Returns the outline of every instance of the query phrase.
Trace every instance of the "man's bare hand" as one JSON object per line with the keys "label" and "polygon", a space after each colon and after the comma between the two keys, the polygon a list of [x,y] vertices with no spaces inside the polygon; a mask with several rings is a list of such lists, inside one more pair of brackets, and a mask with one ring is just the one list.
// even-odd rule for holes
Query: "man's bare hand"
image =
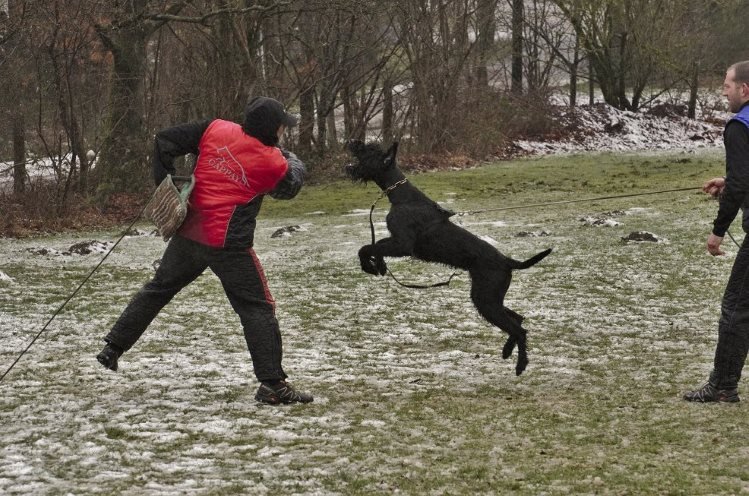
{"label": "man's bare hand", "polygon": [[717,236],[711,233],[708,238],[707,245],[707,249],[710,254],[714,256],[720,256],[726,253],[720,249],[721,244],[723,240],[723,237]]}
{"label": "man's bare hand", "polygon": [[714,178],[706,182],[703,186],[703,192],[704,192],[714,197],[716,197],[720,195],[725,187],[725,180],[722,176],[717,178]]}

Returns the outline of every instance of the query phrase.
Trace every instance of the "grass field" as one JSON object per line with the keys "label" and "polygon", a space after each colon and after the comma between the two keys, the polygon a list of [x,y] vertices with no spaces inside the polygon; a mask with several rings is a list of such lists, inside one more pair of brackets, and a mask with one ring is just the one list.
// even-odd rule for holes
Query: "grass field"
{"label": "grass field", "polygon": [[[294,202],[266,201],[255,243],[276,300],[284,339],[285,367],[295,385],[316,395],[313,404],[284,407],[260,406],[252,400],[256,386],[241,330],[215,276],[207,272],[166,307],[134,349],[122,357],[120,373],[105,371],[94,359],[104,335],[135,290],[153,274],[153,265],[165,244],[154,236],[128,236],[0,385],[0,494],[341,494],[475,495],[658,494],[749,494],[749,423],[744,405],[693,405],[681,401],[682,391],[701,384],[711,369],[720,299],[737,248],[726,242],[727,257],[711,258],[703,249],[717,205],[696,190],[705,179],[722,174],[722,155],[716,151],[696,154],[584,155],[507,162],[468,170],[413,175],[410,179],[436,200],[459,212],[695,186],[695,191],[490,212],[454,217],[454,221],[496,243],[501,252],[522,260],[549,246],[555,252],[534,268],[516,273],[506,303],[528,318],[530,366],[520,378],[514,375],[514,359],[500,359],[505,336],[480,319],[470,303],[468,276],[460,275],[446,288],[419,291],[401,288],[390,280],[361,273],[355,252],[369,240],[367,210],[379,192],[375,187],[339,183],[305,189]],[[0,239],[0,319],[0,366],[3,372],[102,256],[39,255],[38,248],[62,250],[81,240],[115,241],[116,231],[18,240]],[[391,269],[407,282],[429,283],[447,279],[451,269],[405,259],[388,261]],[[649,231],[664,241],[657,243],[621,241],[632,231]],[[293,224],[304,228],[288,237],[270,238],[275,229]],[[375,211],[378,237],[384,236],[385,199]],[[617,220],[618,225],[592,226],[582,218]],[[743,235],[736,221],[733,235]]]}

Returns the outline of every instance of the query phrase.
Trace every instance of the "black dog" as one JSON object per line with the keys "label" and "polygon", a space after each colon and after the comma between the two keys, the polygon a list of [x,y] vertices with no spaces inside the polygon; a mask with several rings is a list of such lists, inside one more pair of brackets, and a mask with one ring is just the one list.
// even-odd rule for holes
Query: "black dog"
{"label": "black dog", "polygon": [[492,246],[449,220],[453,213],[442,208],[409,182],[396,164],[397,142],[384,152],[378,144],[365,144],[360,141],[351,141],[347,147],[359,163],[346,166],[346,173],[352,180],[364,182],[372,180],[387,194],[392,206],[385,220],[392,236],[364,246],[358,252],[362,270],[373,275],[385,275],[388,271],[383,257],[398,257],[411,256],[424,261],[440,263],[468,271],[472,281],[471,297],[479,313],[491,323],[509,334],[509,338],[504,346],[502,356],[508,359],[517,343],[518,349],[518,359],[516,365],[516,374],[521,375],[528,363],[526,341],[526,331],[522,326],[523,317],[503,305],[504,297],[510,285],[512,270],[529,268],[551,253],[550,248],[522,262],[504,256]]}

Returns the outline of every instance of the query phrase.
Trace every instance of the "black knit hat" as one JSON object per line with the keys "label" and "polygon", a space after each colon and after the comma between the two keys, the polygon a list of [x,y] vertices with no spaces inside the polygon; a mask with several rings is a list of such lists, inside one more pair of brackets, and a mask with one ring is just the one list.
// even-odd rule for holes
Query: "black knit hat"
{"label": "black knit hat", "polygon": [[245,108],[244,119],[242,126],[245,133],[256,138],[269,147],[278,144],[278,138],[277,133],[280,126],[293,127],[297,125],[297,119],[292,114],[287,113],[283,105],[277,100],[267,97],[254,97]]}

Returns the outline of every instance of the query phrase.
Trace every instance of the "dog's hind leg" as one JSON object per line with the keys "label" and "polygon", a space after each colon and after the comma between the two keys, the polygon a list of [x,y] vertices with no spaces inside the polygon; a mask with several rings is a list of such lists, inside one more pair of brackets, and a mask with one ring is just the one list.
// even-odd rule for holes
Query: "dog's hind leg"
{"label": "dog's hind leg", "polygon": [[503,300],[510,283],[511,277],[509,271],[493,270],[475,270],[471,272],[472,282],[471,297],[479,313],[489,322],[510,335],[503,349],[503,357],[507,352],[511,353],[516,343],[518,347],[518,357],[516,365],[516,375],[521,375],[529,362],[527,355],[526,332],[520,323],[522,317],[515,312],[503,306]]}
{"label": "dog's hind leg", "polygon": [[[506,359],[510,357],[514,348],[516,344],[516,340],[511,334],[507,340],[503,348],[502,355],[503,359]],[[505,312],[507,312],[510,316],[516,320],[518,324],[522,324],[524,317],[512,310],[507,307],[504,307]]]}
{"label": "dog's hind leg", "polygon": [[509,308],[505,306],[504,310],[520,324],[523,322],[525,317],[521,315]]}

